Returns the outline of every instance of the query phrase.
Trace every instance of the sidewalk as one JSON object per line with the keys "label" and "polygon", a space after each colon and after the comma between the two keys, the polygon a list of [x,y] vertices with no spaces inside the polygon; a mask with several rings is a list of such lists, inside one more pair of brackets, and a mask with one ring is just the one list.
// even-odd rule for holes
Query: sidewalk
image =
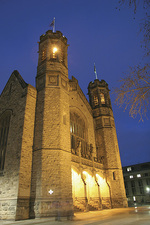
{"label": "sidewalk", "polygon": [[[73,223],[79,221],[88,221],[93,219],[94,220],[99,220],[104,221],[116,217],[122,217],[122,216],[126,218],[133,216],[134,218],[139,212],[140,216],[142,214],[148,213],[147,214],[149,217],[149,222],[150,220],[150,207],[145,208],[143,207],[139,207],[138,209],[132,208],[126,208],[110,209],[98,211],[94,211],[75,213],[73,219],[73,221],[68,221],[66,217],[61,217],[61,221],[65,223],[65,224],[71,222],[69,223]],[[45,225],[49,224],[51,225],[59,223],[58,221],[55,221],[55,217],[50,217],[52,218],[40,218],[32,219],[17,221],[0,221],[0,225],[30,225],[34,224],[37,225],[41,224]]]}

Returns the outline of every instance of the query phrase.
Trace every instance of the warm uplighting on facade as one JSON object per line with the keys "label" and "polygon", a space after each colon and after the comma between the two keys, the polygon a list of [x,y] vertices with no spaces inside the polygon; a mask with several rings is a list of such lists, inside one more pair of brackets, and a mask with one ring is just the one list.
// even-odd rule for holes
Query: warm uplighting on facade
{"label": "warm uplighting on facade", "polygon": [[[95,176],[91,174],[87,171],[77,172],[77,170],[73,169],[72,170],[72,190],[74,202],[76,198],[84,198],[85,196],[89,199],[92,198],[96,198],[100,197],[99,194],[100,192],[103,197],[110,197],[109,187],[105,179],[104,179],[98,174]],[[86,192],[85,190],[86,188]]]}
{"label": "warm uplighting on facade", "polygon": [[96,174],[96,177],[100,183],[104,183],[105,182],[105,178],[104,180],[100,175]]}
{"label": "warm uplighting on facade", "polygon": [[82,174],[87,175],[87,172],[85,171],[82,172],[84,173]]}

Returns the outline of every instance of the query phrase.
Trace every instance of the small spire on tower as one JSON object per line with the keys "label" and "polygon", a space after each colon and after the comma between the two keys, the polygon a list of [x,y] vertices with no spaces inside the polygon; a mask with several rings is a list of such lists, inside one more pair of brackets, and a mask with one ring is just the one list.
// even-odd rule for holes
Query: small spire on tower
{"label": "small spire on tower", "polygon": [[94,71],[96,79],[98,79],[96,69],[95,62],[94,64]]}

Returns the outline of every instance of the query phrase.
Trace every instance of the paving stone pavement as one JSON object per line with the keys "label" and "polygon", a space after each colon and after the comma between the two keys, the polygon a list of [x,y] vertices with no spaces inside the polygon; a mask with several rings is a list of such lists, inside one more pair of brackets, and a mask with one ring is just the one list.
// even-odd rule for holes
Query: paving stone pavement
{"label": "paving stone pavement", "polygon": [[150,225],[150,206],[146,206],[144,207],[132,208],[118,209],[114,209],[98,211],[94,211],[79,213],[75,213],[75,214],[72,220],[67,220],[66,216],[65,218],[60,218],[60,221],[56,221],[54,217],[48,218],[39,218],[26,220],[18,221],[0,221],[0,225],[33,225],[31,224],[38,225],[65,225],[69,224],[76,225],[127,225]]}

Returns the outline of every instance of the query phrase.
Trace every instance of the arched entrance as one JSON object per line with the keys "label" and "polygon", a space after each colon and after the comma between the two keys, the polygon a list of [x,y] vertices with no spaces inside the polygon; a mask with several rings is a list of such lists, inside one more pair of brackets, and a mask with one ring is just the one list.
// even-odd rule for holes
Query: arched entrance
{"label": "arched entrance", "polygon": [[105,179],[103,178],[98,174],[96,174],[96,180],[99,186],[101,197],[101,208],[104,209],[111,208],[111,204],[110,193],[110,188]]}
{"label": "arched entrance", "polygon": [[72,168],[72,192],[74,208],[75,211],[81,210],[84,211],[86,207],[86,200],[85,185],[82,179],[81,174],[76,168]]}
{"label": "arched entrance", "polygon": [[86,170],[82,171],[82,172],[77,169],[73,167],[72,170],[72,191],[74,206],[75,210],[97,210],[102,209],[111,208],[110,194],[110,190],[108,185],[105,179],[101,177],[101,175],[97,173],[93,175],[91,171]]}

